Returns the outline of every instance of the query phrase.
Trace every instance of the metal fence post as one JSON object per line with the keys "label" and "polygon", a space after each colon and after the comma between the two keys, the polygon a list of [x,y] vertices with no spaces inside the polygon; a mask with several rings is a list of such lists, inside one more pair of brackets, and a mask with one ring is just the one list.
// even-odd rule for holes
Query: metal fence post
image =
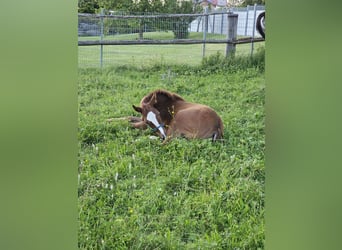
{"label": "metal fence post", "polygon": [[249,5],[247,5],[246,10],[246,15],[245,30],[245,36],[247,36],[248,21],[249,15]]}
{"label": "metal fence post", "polygon": [[251,50],[251,56],[253,55],[254,47],[255,30],[256,24],[256,10],[257,4],[254,4],[254,13],[253,22],[252,35]]}
{"label": "metal fence post", "polygon": [[224,15],[222,11],[221,18],[221,29],[220,34],[223,34],[223,27],[224,19]]}
{"label": "metal fence post", "polygon": [[[237,35],[237,34],[238,14],[234,14],[234,13],[229,11],[227,17],[228,15],[228,26],[227,41],[230,42],[236,41]],[[236,46],[235,44],[227,43],[226,50],[226,57],[230,56],[234,56],[236,48]]]}
{"label": "metal fence post", "polygon": [[204,59],[205,55],[206,39],[206,35],[208,31],[208,6],[206,6],[204,10],[204,20],[203,25],[204,23],[203,36],[203,47],[202,56]]}
{"label": "metal fence post", "polygon": [[216,14],[214,14],[213,17],[213,21],[211,33],[214,34],[215,34],[215,26],[216,18]]}
{"label": "metal fence post", "polygon": [[[104,10],[102,7],[100,17],[100,40],[102,43],[104,36]],[[103,66],[103,44],[101,44],[100,47],[100,65],[102,69]]]}

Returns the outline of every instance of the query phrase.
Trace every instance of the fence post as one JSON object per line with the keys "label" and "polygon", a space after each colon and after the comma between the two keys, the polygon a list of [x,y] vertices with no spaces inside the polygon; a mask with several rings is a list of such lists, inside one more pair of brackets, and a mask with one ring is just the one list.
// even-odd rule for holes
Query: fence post
{"label": "fence post", "polygon": [[204,16],[204,20],[203,25],[204,23],[203,36],[203,47],[202,56],[204,59],[205,55],[206,39],[206,35],[208,31],[208,6],[206,6],[204,10],[205,15]]}
{"label": "fence post", "polygon": [[[230,42],[236,41],[237,35],[237,28],[238,18],[238,14],[235,14],[229,10],[228,13],[228,26],[227,41]],[[236,48],[236,46],[235,44],[227,43],[226,50],[226,57],[230,56],[234,56]]]}
{"label": "fence post", "polygon": [[256,9],[257,5],[255,2],[254,7],[254,11],[253,22],[252,35],[251,50],[251,56],[253,56],[254,46],[255,31],[256,27]]}
{"label": "fence post", "polygon": [[223,25],[224,21],[223,18],[224,20],[224,15],[222,11],[221,18],[221,30],[220,34],[223,34]]}
{"label": "fence post", "polygon": [[247,5],[246,10],[246,15],[245,30],[245,36],[247,36],[248,21],[249,15],[249,5]]}
{"label": "fence post", "polygon": [[[102,7],[100,15],[100,40],[102,43],[104,36],[104,10]],[[103,46],[101,43],[100,48],[100,65],[102,69],[103,66]]]}
{"label": "fence post", "polygon": [[216,15],[214,12],[213,19],[213,23],[211,33],[214,34],[215,34],[215,25],[216,19]]}

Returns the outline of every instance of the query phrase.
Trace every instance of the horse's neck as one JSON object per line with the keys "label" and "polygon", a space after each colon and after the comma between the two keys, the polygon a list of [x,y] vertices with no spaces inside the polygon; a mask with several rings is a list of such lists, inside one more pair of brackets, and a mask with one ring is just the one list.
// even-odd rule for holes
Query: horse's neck
{"label": "horse's neck", "polygon": [[163,123],[168,125],[174,117],[176,113],[180,110],[184,108],[184,105],[186,105],[186,102],[184,101],[178,101],[171,103],[158,110],[161,112],[161,116],[163,121]]}
{"label": "horse's neck", "polygon": [[196,104],[189,102],[184,101],[180,101],[176,103],[175,102],[174,108],[174,112],[176,113],[181,110],[192,106],[196,105]]}
{"label": "horse's neck", "polygon": [[174,102],[171,104],[165,107],[161,110],[163,114],[161,115],[162,117],[163,123],[168,125],[177,113],[181,110],[198,105],[200,104],[196,104],[188,102],[181,100]]}

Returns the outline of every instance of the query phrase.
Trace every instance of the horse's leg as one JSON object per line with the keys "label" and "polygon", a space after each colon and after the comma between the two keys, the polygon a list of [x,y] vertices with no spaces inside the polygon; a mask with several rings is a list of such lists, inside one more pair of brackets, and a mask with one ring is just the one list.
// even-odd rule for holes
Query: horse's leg
{"label": "horse's leg", "polygon": [[131,116],[126,116],[124,117],[110,118],[106,120],[107,122],[118,121],[122,120],[126,120],[133,123],[142,121],[143,120],[139,117]]}
{"label": "horse's leg", "polygon": [[105,121],[110,122],[124,120],[125,120],[129,121],[131,125],[135,128],[144,130],[147,129],[147,125],[140,117],[130,116],[125,116],[127,117],[111,118],[110,118]]}
{"label": "horse's leg", "polygon": [[166,127],[166,138],[163,140],[162,145],[164,145],[168,143],[172,138],[174,135],[174,133],[175,125],[173,121],[168,125]]}
{"label": "horse's leg", "polygon": [[147,129],[147,124],[143,121],[139,121],[141,122],[131,122],[131,125],[135,128],[144,130]]}
{"label": "horse's leg", "polygon": [[128,119],[129,122],[134,123],[141,122],[142,120],[140,117],[130,116]]}
{"label": "horse's leg", "polygon": [[168,136],[163,140],[162,145],[163,145],[167,144],[171,139],[173,137],[169,136]]}

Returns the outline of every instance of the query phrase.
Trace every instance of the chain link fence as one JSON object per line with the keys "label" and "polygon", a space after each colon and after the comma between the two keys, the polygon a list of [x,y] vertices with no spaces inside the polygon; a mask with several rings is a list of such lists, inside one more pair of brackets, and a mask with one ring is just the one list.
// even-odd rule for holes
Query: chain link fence
{"label": "chain link fence", "polygon": [[199,14],[165,14],[159,15],[148,13],[134,15],[118,12],[103,13],[98,15],[88,14],[78,14],[78,53],[79,67],[98,67],[120,65],[142,65],[160,63],[183,64],[199,64],[204,56],[219,53],[226,53],[229,37],[229,24],[228,17],[231,12],[237,15],[237,25],[234,39],[249,38],[248,43],[239,44],[236,49],[236,54],[252,54],[256,46],[263,46],[262,43],[253,44],[262,40],[255,28],[255,22],[258,15],[265,10],[264,6],[253,5],[242,8],[238,8],[226,9],[216,10]]}

